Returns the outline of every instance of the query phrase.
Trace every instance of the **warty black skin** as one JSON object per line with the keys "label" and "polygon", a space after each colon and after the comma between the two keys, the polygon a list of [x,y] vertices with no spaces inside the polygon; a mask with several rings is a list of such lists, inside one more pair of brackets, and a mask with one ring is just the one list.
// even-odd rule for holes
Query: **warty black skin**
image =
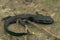
{"label": "warty black skin", "polygon": [[[29,33],[19,33],[13,32],[9,30],[8,31],[8,26],[13,23],[17,23],[16,22],[18,18],[19,25],[20,23],[24,28],[27,21],[29,21],[41,24],[50,24],[54,23],[54,20],[49,16],[43,16],[42,14],[38,14],[38,12],[36,15],[28,14],[21,14],[19,15],[6,17],[4,20],[5,20],[4,23],[4,27],[5,31],[9,33],[10,35],[17,36],[23,35],[27,35]],[[24,20],[25,20],[25,21],[24,22]]]}
{"label": "warty black skin", "polygon": [[49,16],[44,16],[41,14],[31,15],[33,14],[20,14],[22,15],[17,15],[20,20],[22,20],[27,19],[25,20],[30,21],[41,24],[50,24],[54,23],[54,20]]}
{"label": "warty black skin", "polygon": [[[18,33],[11,31],[8,29],[9,25],[14,24],[12,23],[16,23],[17,19],[14,15],[13,17],[11,17],[4,21],[4,30],[11,35],[15,36],[19,36],[30,35],[29,33],[23,33],[25,32],[21,33]],[[11,21],[11,19],[12,19],[12,20]]]}
{"label": "warty black skin", "polygon": [[[41,24],[50,24],[54,23],[54,20],[49,16],[45,16],[41,14],[36,13],[38,14],[35,15],[31,14],[22,14],[14,16],[15,17],[17,18],[20,24],[24,26],[26,23],[24,22],[27,22],[22,20],[25,20],[30,21]],[[6,17],[5,20],[10,17],[13,18],[10,16],[8,17]],[[12,19],[11,18],[11,20],[12,20]]]}

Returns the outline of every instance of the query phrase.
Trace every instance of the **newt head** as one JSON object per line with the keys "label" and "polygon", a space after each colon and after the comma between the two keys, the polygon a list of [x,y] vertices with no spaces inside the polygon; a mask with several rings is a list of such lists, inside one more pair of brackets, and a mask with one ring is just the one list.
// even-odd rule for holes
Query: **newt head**
{"label": "newt head", "polygon": [[49,16],[44,16],[42,20],[43,23],[46,24],[53,24],[54,22],[54,20]]}
{"label": "newt head", "polygon": [[37,16],[33,18],[35,23],[46,24],[50,24],[54,23],[54,20],[49,16]]}

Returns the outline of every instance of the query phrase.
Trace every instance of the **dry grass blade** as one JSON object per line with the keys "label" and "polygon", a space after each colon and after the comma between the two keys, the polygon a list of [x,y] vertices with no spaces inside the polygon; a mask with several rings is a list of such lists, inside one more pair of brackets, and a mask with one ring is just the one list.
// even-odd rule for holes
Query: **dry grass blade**
{"label": "dry grass blade", "polygon": [[[47,30],[49,29],[42,27],[43,30],[51,35],[56,38],[60,40],[60,38],[58,36],[53,33]],[[34,25],[39,29],[39,26],[36,24],[29,21],[29,23],[33,24]]]}
{"label": "dry grass blade", "polygon": [[[24,40],[27,40],[27,36],[26,37],[25,35]],[[25,32],[27,32],[27,26],[25,29]]]}
{"label": "dry grass blade", "polygon": [[[28,33],[33,34],[30,29],[29,29],[27,25],[25,25],[26,29],[25,27],[25,32]],[[28,40],[28,36],[25,36],[24,39],[27,40]]]}

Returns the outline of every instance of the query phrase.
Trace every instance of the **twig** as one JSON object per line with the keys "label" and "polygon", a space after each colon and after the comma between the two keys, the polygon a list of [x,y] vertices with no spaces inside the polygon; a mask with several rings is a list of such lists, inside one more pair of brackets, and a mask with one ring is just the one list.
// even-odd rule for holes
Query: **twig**
{"label": "twig", "polygon": [[[58,39],[60,39],[60,38],[53,33],[49,31],[47,31],[49,30],[43,27],[42,28],[42,29],[54,37]],[[29,23],[30,23],[34,25],[39,29],[40,29],[38,25],[29,21]]]}
{"label": "twig", "polygon": [[[25,26],[25,31],[27,34],[29,30],[30,33],[30,31],[27,26],[26,24]],[[24,40],[28,40],[28,37],[26,36],[25,35]],[[28,30],[28,31],[27,32],[27,30]]]}
{"label": "twig", "polygon": [[[28,34],[33,34],[33,32],[31,32],[31,30],[27,27],[29,26],[25,25],[25,32],[30,33]],[[28,40],[28,36],[23,37],[26,39],[24,40]]]}
{"label": "twig", "polygon": [[[27,27],[25,27],[25,31],[27,34]],[[27,36],[26,37],[25,35],[24,40],[27,40]]]}
{"label": "twig", "polygon": [[[28,28],[26,24],[25,27],[25,32],[28,33],[28,30],[27,32]],[[25,35],[24,40],[28,40],[28,37],[26,36]]]}

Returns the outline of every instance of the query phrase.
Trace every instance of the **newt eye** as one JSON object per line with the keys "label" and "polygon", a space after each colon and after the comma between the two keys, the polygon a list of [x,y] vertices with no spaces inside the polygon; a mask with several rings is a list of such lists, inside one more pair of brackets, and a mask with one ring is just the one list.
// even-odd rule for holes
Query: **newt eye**
{"label": "newt eye", "polygon": [[47,21],[42,21],[47,24],[52,24],[53,22],[53,20],[45,20]]}
{"label": "newt eye", "polygon": [[46,23],[51,21],[47,20]]}
{"label": "newt eye", "polygon": [[52,24],[53,22],[53,20],[40,20],[37,22],[44,24]]}

